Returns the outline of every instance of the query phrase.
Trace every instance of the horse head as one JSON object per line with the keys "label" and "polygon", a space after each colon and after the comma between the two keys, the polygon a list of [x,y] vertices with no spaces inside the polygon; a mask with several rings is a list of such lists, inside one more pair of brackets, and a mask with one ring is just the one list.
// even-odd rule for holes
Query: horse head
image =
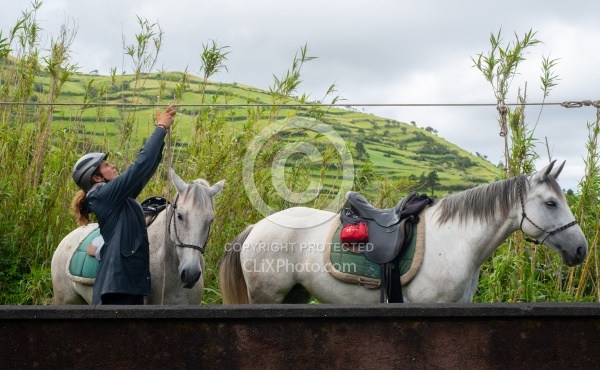
{"label": "horse head", "polygon": [[552,161],[548,166],[528,177],[528,188],[523,190],[523,186],[518,190],[521,204],[520,227],[523,232],[533,238],[531,241],[537,244],[544,244],[561,255],[564,263],[569,266],[574,266],[583,262],[587,253],[587,241],[580,227],[577,223],[568,205],[565,197],[557,181],[558,177],[564,166],[564,161],[558,168],[554,168],[555,161]]}
{"label": "horse head", "polygon": [[171,214],[169,218],[169,228],[171,239],[176,246],[179,263],[178,271],[181,285],[185,288],[192,288],[201,277],[204,264],[202,255],[209,236],[210,228],[215,214],[213,197],[221,191],[225,182],[223,179],[211,186],[206,180],[198,179],[188,185],[170,168],[172,182],[177,190],[177,195],[172,205]]}

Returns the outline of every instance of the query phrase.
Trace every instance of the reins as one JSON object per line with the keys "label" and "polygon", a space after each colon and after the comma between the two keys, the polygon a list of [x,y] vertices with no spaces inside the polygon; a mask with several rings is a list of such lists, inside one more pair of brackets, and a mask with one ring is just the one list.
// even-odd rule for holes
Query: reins
{"label": "reins", "polygon": [[520,201],[522,209],[522,214],[521,212],[522,217],[519,228],[523,233],[522,226],[525,219],[526,219],[534,226],[541,231],[547,234],[540,243],[537,239],[533,239],[525,235],[525,240],[534,244],[539,245],[543,244],[548,237],[566,229],[577,224],[577,221],[573,221],[569,223],[559,227],[551,231],[547,231],[540,227],[529,218],[526,214],[524,207],[524,200],[522,190],[522,184],[520,184],[518,189],[519,193]]}

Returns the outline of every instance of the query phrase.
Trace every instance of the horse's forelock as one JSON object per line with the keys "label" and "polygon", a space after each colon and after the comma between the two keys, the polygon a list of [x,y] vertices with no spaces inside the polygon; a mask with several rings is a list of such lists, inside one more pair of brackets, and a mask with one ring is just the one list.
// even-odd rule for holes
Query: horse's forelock
{"label": "horse's forelock", "polygon": [[210,185],[207,181],[202,179],[198,179],[193,182],[187,187],[185,192],[184,197],[190,197],[192,202],[199,205],[200,207],[213,206],[213,200],[209,193]]}
{"label": "horse's forelock", "polygon": [[527,179],[526,175],[521,175],[505,180],[499,181],[467,190],[456,194],[450,195],[440,200],[439,205],[438,212],[440,212],[438,222],[442,224],[457,216],[461,223],[470,218],[476,219],[483,223],[492,221],[499,215],[506,217],[513,206],[515,201],[518,201],[520,187],[525,197],[528,189],[526,185]]}
{"label": "horse's forelock", "polygon": [[195,180],[191,183],[195,184],[199,184],[203,185],[207,187],[210,187],[210,183],[207,180],[200,178]]}
{"label": "horse's forelock", "polygon": [[548,176],[545,178],[545,182],[551,189],[556,195],[562,198],[565,198],[562,189],[559,184],[557,180],[552,176]]}

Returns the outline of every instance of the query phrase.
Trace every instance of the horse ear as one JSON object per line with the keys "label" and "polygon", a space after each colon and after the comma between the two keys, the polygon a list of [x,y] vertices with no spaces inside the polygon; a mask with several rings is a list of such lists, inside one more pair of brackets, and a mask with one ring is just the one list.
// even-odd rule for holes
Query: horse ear
{"label": "horse ear", "polygon": [[220,180],[220,181],[211,186],[209,192],[210,196],[213,197],[222,191],[223,187],[225,183],[225,180]]}
{"label": "horse ear", "polygon": [[551,175],[556,179],[558,179],[558,177],[563,169],[564,165],[565,165],[566,161],[563,161],[561,165],[556,169],[553,171]]}
{"label": "horse ear", "polygon": [[544,173],[542,176],[541,181],[546,180],[547,176],[550,176],[554,178],[554,179],[558,179],[558,177],[563,169],[564,165],[565,165],[566,161],[563,161],[561,165],[559,167],[555,168],[554,167],[556,160],[554,160],[544,169],[545,170],[539,171]]}
{"label": "horse ear", "polygon": [[178,193],[182,194],[185,190],[187,186],[187,185],[175,172],[171,167],[170,169],[170,173],[172,182],[177,189]]}
{"label": "horse ear", "polygon": [[556,161],[557,160],[554,160],[548,165],[533,176],[535,177],[540,176],[539,181],[544,182],[551,173],[551,172]]}

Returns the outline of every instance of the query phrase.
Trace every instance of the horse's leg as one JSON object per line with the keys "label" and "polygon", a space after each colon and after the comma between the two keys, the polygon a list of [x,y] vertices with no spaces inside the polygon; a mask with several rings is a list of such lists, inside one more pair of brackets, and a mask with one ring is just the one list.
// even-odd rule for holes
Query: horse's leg
{"label": "horse's leg", "polygon": [[301,284],[298,283],[292,287],[292,288],[284,298],[282,303],[286,304],[288,303],[292,304],[303,303],[309,303],[312,297],[309,291]]}

